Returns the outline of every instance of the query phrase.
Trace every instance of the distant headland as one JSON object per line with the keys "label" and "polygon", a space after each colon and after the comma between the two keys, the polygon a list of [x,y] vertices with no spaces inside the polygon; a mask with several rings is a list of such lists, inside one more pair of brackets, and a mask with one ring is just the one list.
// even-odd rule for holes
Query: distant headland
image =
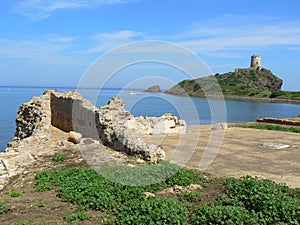
{"label": "distant headland", "polygon": [[217,74],[190,80],[183,80],[165,92],[167,94],[187,96],[198,97],[211,97],[204,94],[207,93],[213,93],[214,90],[217,90],[219,85],[223,94],[226,99],[252,100],[256,101],[279,102],[300,103],[300,92],[286,91],[280,90],[284,81],[275,75],[269,69],[262,67],[262,57],[258,55],[251,55],[250,67],[246,68],[235,68],[234,71],[222,74],[216,73]]}

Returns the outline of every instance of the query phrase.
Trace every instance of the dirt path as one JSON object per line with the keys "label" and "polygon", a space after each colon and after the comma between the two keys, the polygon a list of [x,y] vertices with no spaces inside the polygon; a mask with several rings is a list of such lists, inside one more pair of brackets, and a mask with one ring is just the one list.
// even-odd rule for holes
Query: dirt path
{"label": "dirt path", "polygon": [[[217,148],[219,140],[221,144],[216,157],[210,165],[205,171],[217,176],[231,176],[238,177],[248,175],[271,179],[277,182],[283,182],[292,187],[300,187],[300,134],[276,131],[249,129],[236,127],[232,127],[224,132],[224,137],[223,141],[221,135],[217,135],[210,145]],[[199,168],[200,162],[204,152],[207,147],[211,131],[211,125],[203,125],[201,126],[189,126],[186,134],[181,135],[156,135],[146,137],[147,141],[161,145],[166,152],[167,158],[177,160],[179,164],[184,164],[189,167],[195,168]],[[268,142],[286,144],[292,146],[297,145],[293,147],[282,149],[272,149],[261,145]],[[213,160],[213,153],[210,155]]]}

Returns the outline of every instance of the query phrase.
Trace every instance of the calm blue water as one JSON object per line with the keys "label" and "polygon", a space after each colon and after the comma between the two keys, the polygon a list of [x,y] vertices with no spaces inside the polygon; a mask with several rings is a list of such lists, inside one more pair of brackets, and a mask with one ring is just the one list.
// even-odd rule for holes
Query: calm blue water
{"label": "calm blue water", "polygon": [[[167,95],[159,93],[141,93],[138,95],[133,95],[128,91],[124,91],[113,89],[107,89],[99,92],[96,90],[81,90],[83,96],[87,98],[99,107],[106,104],[108,100],[114,96],[119,95],[123,98],[126,104],[126,109],[136,116],[160,116],[165,113],[169,112],[187,121],[188,125],[199,124],[207,124],[226,120],[229,122],[247,122],[254,121],[258,118],[263,117],[275,117],[280,118],[291,117],[295,117],[300,114],[300,105],[275,103],[268,103],[245,101],[225,100],[226,114],[222,107],[222,102],[215,100],[208,103],[206,99],[196,98],[191,98]],[[0,137],[0,151],[5,149],[7,142],[12,140],[15,132],[15,119],[19,105],[30,100],[34,96],[40,96],[43,92],[50,88],[31,88],[9,87],[0,87]],[[70,88],[56,88],[60,92],[71,90]],[[212,110],[214,116],[212,117]]]}

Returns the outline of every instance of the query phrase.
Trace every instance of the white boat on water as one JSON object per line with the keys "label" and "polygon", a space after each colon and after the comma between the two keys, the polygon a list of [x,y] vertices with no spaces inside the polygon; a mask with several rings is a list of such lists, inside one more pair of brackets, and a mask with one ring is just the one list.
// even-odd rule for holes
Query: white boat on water
{"label": "white boat on water", "polygon": [[142,93],[140,92],[132,91],[128,94],[133,95],[140,95]]}

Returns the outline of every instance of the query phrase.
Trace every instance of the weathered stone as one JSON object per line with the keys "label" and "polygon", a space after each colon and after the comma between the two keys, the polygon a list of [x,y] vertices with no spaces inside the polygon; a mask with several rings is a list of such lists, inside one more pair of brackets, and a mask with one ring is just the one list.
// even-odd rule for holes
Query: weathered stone
{"label": "weathered stone", "polygon": [[77,144],[79,143],[82,137],[83,136],[79,133],[72,131],[70,131],[69,134],[68,141],[73,142],[71,143]]}
{"label": "weathered stone", "polygon": [[0,173],[0,190],[2,190],[9,182],[9,175],[7,174],[3,174],[1,175]]}
{"label": "weathered stone", "polygon": [[227,123],[215,123],[212,128],[212,130],[228,130],[228,126]]}
{"label": "weathered stone", "polygon": [[101,140],[103,144],[116,150],[124,152],[131,155],[136,155],[151,163],[155,163],[159,159],[164,159],[164,153],[161,148],[148,145],[140,138],[137,132],[127,129],[129,128],[123,125],[129,120],[134,120],[134,117],[124,108],[125,104],[120,97],[115,97],[110,100],[107,105],[104,106],[99,109],[94,106],[77,92],[71,92],[63,93],[51,92],[51,118],[52,124],[58,128],[68,132],[72,130],[73,131],[81,133],[83,137],[89,137],[95,139]]}
{"label": "weathered stone", "polygon": [[127,128],[135,130],[137,132],[142,135],[153,135],[160,134],[181,133],[185,133],[186,131],[186,122],[183,120],[178,120],[178,118],[168,113],[167,113],[160,117],[143,117],[131,118],[127,120],[124,124]]}
{"label": "weathered stone", "polygon": [[197,184],[192,184],[188,186],[187,189],[189,191],[193,191],[202,190],[203,188],[201,185]]}
{"label": "weathered stone", "polygon": [[262,146],[265,147],[275,149],[279,149],[290,148],[290,145],[278,143],[266,142],[267,143],[263,143]]}
{"label": "weathered stone", "polygon": [[143,159],[137,158],[136,161],[137,164],[144,164],[145,162]]}
{"label": "weathered stone", "polygon": [[186,187],[180,186],[181,185],[176,185],[173,187],[168,188],[158,192],[157,194],[170,194],[175,195],[179,194],[183,192],[192,192],[201,190],[204,188],[201,185],[197,184],[192,184]]}
{"label": "weathered stone", "polygon": [[80,144],[84,145],[99,144],[100,144],[99,141],[97,141],[91,138],[83,138],[80,140]]}
{"label": "weathered stone", "polygon": [[19,108],[16,118],[16,131],[15,136],[19,139],[23,139],[30,136],[34,133],[39,132],[48,132],[51,124],[50,101],[49,94],[38,97],[34,97],[27,103],[22,104]]}
{"label": "weathered stone", "polygon": [[144,193],[146,197],[146,198],[155,197],[155,194],[154,194],[150,192],[144,192]]}
{"label": "weathered stone", "polygon": [[99,139],[96,127],[97,108],[93,105],[86,99],[83,98],[79,92],[75,91],[64,92],[66,93],[52,92],[50,93],[51,105],[51,124],[56,127],[66,132],[74,131],[82,134],[83,137],[88,137],[99,141]]}

